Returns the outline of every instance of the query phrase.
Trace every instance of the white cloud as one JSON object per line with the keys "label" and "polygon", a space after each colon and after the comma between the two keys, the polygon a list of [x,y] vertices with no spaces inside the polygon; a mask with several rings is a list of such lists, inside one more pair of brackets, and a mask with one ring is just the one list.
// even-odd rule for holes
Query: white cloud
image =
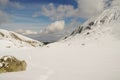
{"label": "white cloud", "polygon": [[24,7],[24,6],[17,2],[11,2],[10,5],[11,6],[18,9],[23,9]]}
{"label": "white cloud", "polygon": [[98,14],[107,8],[114,6],[120,6],[120,0],[88,0],[90,1],[86,0],[76,0],[78,4],[78,12],[76,13],[80,14],[78,15],[85,18],[89,18],[96,15],[97,14]]}
{"label": "white cloud", "polygon": [[74,7],[71,5],[61,5],[57,7],[53,6],[55,5],[51,3],[47,6],[46,5],[42,6],[41,10],[43,11],[37,12],[32,16],[35,17],[36,17],[40,15],[44,15],[48,17],[53,20],[59,20],[73,16],[75,12]]}
{"label": "white cloud", "polygon": [[15,31],[15,32],[26,35],[32,35],[30,34],[34,35],[38,34],[38,32],[30,30],[27,30],[19,29]]}
{"label": "white cloud", "polygon": [[86,0],[76,0],[78,4],[78,13],[77,11],[78,15],[78,16],[86,18],[88,18],[97,14],[104,10],[105,4],[105,0],[88,0],[90,1]]}
{"label": "white cloud", "polygon": [[63,21],[57,21],[53,23],[52,23],[49,25],[39,33],[43,34],[46,34],[58,32],[64,30],[65,24],[65,22]]}
{"label": "white cloud", "polygon": [[52,23],[45,28],[43,29],[40,30],[42,31],[37,31],[29,30],[23,29],[25,30],[21,29],[15,30],[15,32],[22,34],[28,35],[33,34],[41,34],[42,35],[53,34],[57,32],[61,32],[60,31],[64,30],[65,24],[65,22],[63,21],[57,21],[53,23]]}
{"label": "white cloud", "polygon": [[77,18],[89,18],[95,15],[100,13],[101,12],[106,8],[109,6],[109,7],[115,5],[120,5],[120,0],[88,0],[90,1],[86,0],[76,0],[76,1],[78,5],[78,7],[76,8],[73,7],[73,5],[60,5],[56,7],[55,5],[51,3],[47,5],[42,6],[41,11],[37,12],[32,16],[35,17],[42,15],[49,17],[51,20],[59,20],[72,17]]}
{"label": "white cloud", "polygon": [[2,24],[10,21],[10,19],[12,15],[9,14],[2,10],[5,8],[8,7],[13,7],[19,9],[21,9],[25,7],[20,4],[21,3],[16,2],[12,2],[9,0],[0,0],[0,24]]}
{"label": "white cloud", "polygon": [[10,21],[10,15],[9,15],[1,10],[0,11],[0,24],[6,23]]}
{"label": "white cloud", "polygon": [[113,2],[112,1],[112,6],[114,6],[119,5],[120,7],[120,0],[112,0]]}
{"label": "white cloud", "polygon": [[19,9],[23,9],[24,7],[24,6],[17,2],[13,2],[9,0],[0,0],[0,7],[9,7],[7,6],[13,7]]}
{"label": "white cloud", "polygon": [[16,32],[23,35],[27,36],[36,40],[42,41],[45,42],[50,42],[59,40],[60,38],[64,36],[64,35],[58,32],[59,33],[46,34],[44,32],[44,34],[38,31],[33,30],[29,30],[19,29],[14,31]]}
{"label": "white cloud", "polygon": [[45,28],[44,29],[40,29],[42,30],[40,31],[33,30],[33,28],[30,30],[25,29],[21,29],[13,30],[16,32],[20,34],[22,34],[35,39],[42,41],[55,41],[61,38],[64,34],[65,33],[61,33],[64,31],[65,26],[65,22],[63,20],[61,21],[57,21],[53,23],[52,23]]}
{"label": "white cloud", "polygon": [[0,0],[0,6],[6,6],[9,2],[9,0]]}

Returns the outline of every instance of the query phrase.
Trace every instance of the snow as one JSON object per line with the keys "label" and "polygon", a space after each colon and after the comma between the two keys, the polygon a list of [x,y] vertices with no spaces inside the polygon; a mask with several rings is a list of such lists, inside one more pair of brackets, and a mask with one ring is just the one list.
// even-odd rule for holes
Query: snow
{"label": "snow", "polygon": [[119,65],[120,57],[120,51],[119,49],[120,45],[120,41],[116,41],[118,40],[111,42],[106,41],[106,44],[98,42],[92,43],[87,44],[83,46],[83,45],[76,44],[72,45],[63,44],[62,42],[56,43],[51,44],[45,47],[39,48],[30,48],[12,49],[13,48],[9,49],[0,50],[0,56],[7,55],[12,55],[20,59],[27,61],[28,66],[27,71],[14,73],[9,73],[1,74],[0,77],[1,80],[43,80],[119,80],[120,78],[120,63]]}
{"label": "snow", "polygon": [[[78,34],[69,38],[65,40],[53,43],[43,47],[35,48],[26,47],[20,48],[15,48],[17,47],[11,48],[0,48],[0,56],[9,55],[15,56],[16,57],[21,60],[25,60],[27,63],[27,71],[12,73],[10,73],[0,74],[0,79],[3,80],[119,80],[120,78],[120,63],[119,65],[120,57],[120,38],[117,36],[120,34],[118,29],[117,29],[120,24],[112,24],[108,25],[98,26],[97,27],[90,30],[90,34],[88,35],[85,34],[88,32],[86,32],[82,34]],[[116,30],[115,28],[116,26]]]}
{"label": "snow", "polygon": [[12,59],[14,57],[10,56],[4,56],[3,59],[5,61],[9,60],[7,59]]}
{"label": "snow", "polygon": [[0,69],[3,65],[2,62],[1,64],[0,62]]}
{"label": "snow", "polygon": [[107,25],[117,23],[117,24],[120,23],[120,6],[114,6],[116,7],[112,7],[105,10],[100,14],[91,18],[88,20],[78,28],[79,29],[74,30],[72,35],[74,35],[78,33],[83,33],[87,31],[85,30],[89,30],[94,28],[95,26],[95,28],[99,26]]}
{"label": "snow", "polygon": [[[12,73],[8,73],[0,74],[0,80],[120,80],[120,36],[119,38],[120,32],[120,24],[117,19],[116,21],[105,24],[103,24],[93,25],[91,30],[87,30],[83,32],[80,34],[77,33],[74,35],[69,36],[67,39],[61,40],[58,42],[52,43],[48,45],[41,47],[34,48],[28,47],[19,48],[15,47],[9,48],[1,47],[5,45],[8,45],[8,42],[7,42],[3,44],[1,40],[0,51],[0,57],[4,56],[5,55],[11,55],[21,60],[25,60],[27,63],[27,71]],[[86,34],[89,32],[91,34]]]}
{"label": "snow", "polygon": [[[0,40],[1,46],[8,47],[6,48],[17,47],[39,47],[43,45],[43,43],[29,38],[21,35],[14,32],[1,29],[0,30]],[[7,45],[4,45],[5,44]]]}

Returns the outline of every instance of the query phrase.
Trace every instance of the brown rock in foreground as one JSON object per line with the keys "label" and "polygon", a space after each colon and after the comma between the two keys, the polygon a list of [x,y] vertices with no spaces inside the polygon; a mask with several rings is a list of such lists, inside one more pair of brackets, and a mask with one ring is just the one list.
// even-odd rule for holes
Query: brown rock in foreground
{"label": "brown rock in foreground", "polygon": [[27,65],[25,61],[23,61],[25,60],[21,61],[17,59],[13,56],[2,56],[4,57],[0,58],[0,73],[11,72],[23,71],[26,70]]}

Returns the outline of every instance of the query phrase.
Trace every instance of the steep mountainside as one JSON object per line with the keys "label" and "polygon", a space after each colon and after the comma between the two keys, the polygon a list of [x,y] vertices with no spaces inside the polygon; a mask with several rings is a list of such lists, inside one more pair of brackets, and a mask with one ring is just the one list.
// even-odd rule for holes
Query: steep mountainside
{"label": "steep mountainside", "polygon": [[38,47],[43,45],[44,44],[40,42],[26,37],[18,34],[14,32],[1,29],[0,30],[0,42],[1,46],[8,47],[9,48],[14,46],[15,47]]}
{"label": "steep mountainside", "polygon": [[108,34],[112,34],[116,32],[115,30],[119,30],[118,29],[120,30],[119,28],[120,24],[120,6],[114,6],[116,7],[111,7],[105,10],[100,14],[95,17],[93,17],[87,21],[82,25],[80,26],[75,30],[68,36],[67,36],[63,39],[67,40],[71,39],[69,38],[76,36],[76,35],[78,36],[79,34],[79,38],[81,36],[82,38],[86,36],[91,36],[93,38],[95,35],[99,37],[99,35],[104,34],[102,35]]}

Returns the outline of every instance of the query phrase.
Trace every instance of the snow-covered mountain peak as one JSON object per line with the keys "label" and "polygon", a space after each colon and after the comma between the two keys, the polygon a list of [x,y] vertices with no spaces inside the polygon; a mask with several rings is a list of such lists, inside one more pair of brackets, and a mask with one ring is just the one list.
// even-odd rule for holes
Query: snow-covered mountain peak
{"label": "snow-covered mountain peak", "polygon": [[71,35],[74,35],[79,33],[84,32],[87,30],[91,30],[93,28],[97,26],[108,25],[109,24],[120,23],[120,6],[116,6],[109,8],[105,10],[100,14],[96,16],[91,18],[84,23],[83,25],[79,26],[79,28],[78,28],[71,33]]}
{"label": "snow-covered mountain peak", "polygon": [[120,34],[120,6],[115,6],[110,8],[109,8],[105,10],[100,14],[87,20],[86,22],[81,25],[76,29],[69,35],[65,37],[63,37],[65,38],[60,41],[64,41],[69,43],[68,44],[74,43],[81,44],[85,44],[89,42],[94,42],[98,41],[96,42],[101,41],[106,42],[107,40],[110,41],[110,39],[112,43],[113,40],[120,40],[120,36],[119,38]]}
{"label": "snow-covered mountain peak", "polygon": [[102,24],[108,24],[112,22],[120,22],[120,6],[114,6],[116,7],[112,7],[107,9],[101,14],[96,18],[94,22],[95,22],[95,25]]}
{"label": "snow-covered mountain peak", "polygon": [[1,29],[0,30],[0,45],[6,47],[10,48],[11,47],[38,47],[43,45],[44,44],[40,42],[29,38],[21,35],[14,32]]}

